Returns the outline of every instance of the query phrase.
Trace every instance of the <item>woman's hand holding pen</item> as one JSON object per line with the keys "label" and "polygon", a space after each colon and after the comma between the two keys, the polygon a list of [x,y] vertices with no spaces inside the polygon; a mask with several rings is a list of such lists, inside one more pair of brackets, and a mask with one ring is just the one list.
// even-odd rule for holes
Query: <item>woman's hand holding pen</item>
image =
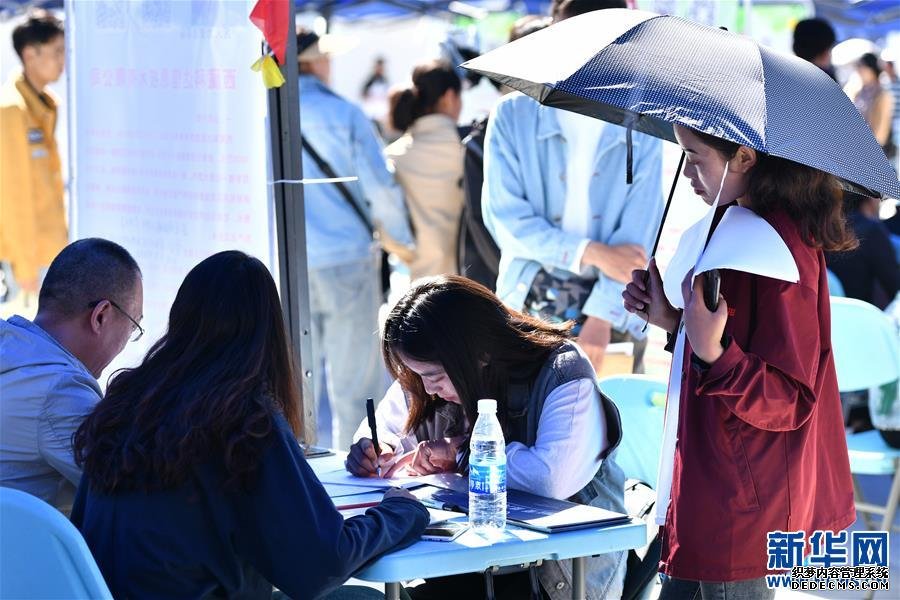
{"label": "woman's hand holding pen", "polygon": [[639,316],[650,323],[669,332],[674,332],[680,322],[680,312],[669,304],[663,291],[663,282],[654,257],[649,264],[648,270],[633,270],[631,279],[622,295],[625,309]]}
{"label": "woman's hand holding pen", "polygon": [[[371,439],[363,438],[351,446],[345,465],[347,470],[354,475],[361,477],[378,477],[378,468],[387,469],[394,460],[394,449],[384,442],[380,442],[381,454],[377,453]],[[382,476],[387,477],[388,473],[382,472]]]}

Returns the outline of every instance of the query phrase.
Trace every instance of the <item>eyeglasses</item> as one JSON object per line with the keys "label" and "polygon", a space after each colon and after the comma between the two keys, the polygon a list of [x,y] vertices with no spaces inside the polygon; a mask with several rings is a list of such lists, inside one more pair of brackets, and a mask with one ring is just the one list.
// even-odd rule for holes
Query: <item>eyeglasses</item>
{"label": "eyeglasses", "polygon": [[[132,334],[128,341],[137,342],[143,336],[144,330],[140,324],[130,315],[114,301],[109,299],[106,299],[112,306],[128,318],[132,324]],[[89,308],[94,308],[104,300],[98,300],[88,304]]]}

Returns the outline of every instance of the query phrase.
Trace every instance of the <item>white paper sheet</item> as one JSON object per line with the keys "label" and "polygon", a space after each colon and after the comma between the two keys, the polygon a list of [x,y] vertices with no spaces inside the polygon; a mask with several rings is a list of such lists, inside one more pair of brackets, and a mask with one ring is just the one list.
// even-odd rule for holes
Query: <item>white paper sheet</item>
{"label": "white paper sheet", "polygon": [[664,291],[668,300],[675,308],[684,309],[684,304],[681,285],[688,271],[694,267],[694,275],[715,269],[726,269],[746,272],[791,282],[799,282],[799,273],[792,255],[780,235],[766,220],[744,207],[733,205],[727,209],[704,250],[702,246],[708,236],[714,208],[684,232],[674,256],[664,276]]}
{"label": "white paper sheet", "polygon": [[[464,521],[468,519],[467,515],[456,512],[446,511],[428,508],[430,517],[429,525],[449,520]],[[339,511],[345,520],[352,517],[362,515],[371,507],[362,507],[364,508],[345,509]]]}
{"label": "white paper sheet", "polygon": [[[671,486],[673,478],[675,448],[677,441],[677,430],[680,408],[680,387],[685,345],[685,334],[683,321],[679,321],[676,343],[670,372],[664,423],[664,428],[658,472],[656,514],[657,524],[663,525],[670,500]],[[680,309],[685,308],[681,285],[688,272],[697,264],[703,252],[720,198],[728,172],[727,167],[723,172],[718,191],[714,201],[705,215],[683,233],[671,262],[663,277],[663,290],[671,305]]]}
{"label": "white paper sheet", "polygon": [[677,430],[679,419],[680,405],[681,375],[684,356],[686,335],[680,323],[673,355],[669,380],[667,401],[665,415],[663,439],[660,455],[657,486],[657,501],[655,507],[657,525],[664,525],[670,498],[674,466],[674,459],[677,440]]}
{"label": "white paper sheet", "polygon": [[394,477],[390,478],[366,477],[358,477],[349,473],[343,469],[333,471],[319,474],[319,480],[330,487],[336,485],[366,488],[385,489],[393,487],[399,487],[408,489],[428,484],[431,480],[425,479],[430,476],[416,477]]}
{"label": "white paper sheet", "polygon": [[381,493],[381,488],[374,488],[370,486],[363,486],[339,484],[323,482],[323,486],[331,499],[341,498],[342,500],[346,497],[361,494],[372,493],[374,492]]}
{"label": "white paper sheet", "polygon": [[670,304],[677,309],[684,309],[684,304],[681,285],[687,273],[696,265],[702,254],[709,230],[711,226],[717,204],[714,204],[700,220],[683,232],[675,252],[663,276],[663,286],[664,292]]}
{"label": "white paper sheet", "polygon": [[799,272],[792,254],[779,234],[767,221],[750,210],[740,206],[733,206],[727,209],[695,268],[695,275],[715,269],[726,269],[745,272],[795,283],[799,281]]}

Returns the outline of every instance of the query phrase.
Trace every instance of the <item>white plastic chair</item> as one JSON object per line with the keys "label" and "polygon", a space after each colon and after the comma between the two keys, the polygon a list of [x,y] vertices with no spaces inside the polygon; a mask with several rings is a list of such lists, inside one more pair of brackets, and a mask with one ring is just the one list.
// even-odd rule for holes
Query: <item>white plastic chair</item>
{"label": "white plastic chair", "polygon": [[610,377],[599,380],[600,389],[617,405],[621,416],[623,428],[623,437],[615,456],[615,461],[622,469],[626,477],[642,480],[655,489],[657,484],[658,464],[662,444],[666,383],[643,375],[624,375]]}
{"label": "white plastic chair", "polygon": [[[839,389],[843,392],[862,390],[884,385],[900,378],[900,337],[894,323],[878,308],[860,300],[832,297],[831,301],[832,343]],[[893,449],[885,443],[877,430],[847,435],[851,471],[854,475],[856,507],[869,527],[869,514],[882,515],[881,530],[888,531],[893,523],[900,497],[900,449]],[[892,482],[886,506],[881,506],[865,502],[855,478],[859,474],[892,476]]]}
{"label": "white plastic chair", "polygon": [[0,488],[0,597],[20,600],[57,598],[70,600],[85,599],[113,599],[111,594],[81,534],[60,512],[39,498],[12,488]]}

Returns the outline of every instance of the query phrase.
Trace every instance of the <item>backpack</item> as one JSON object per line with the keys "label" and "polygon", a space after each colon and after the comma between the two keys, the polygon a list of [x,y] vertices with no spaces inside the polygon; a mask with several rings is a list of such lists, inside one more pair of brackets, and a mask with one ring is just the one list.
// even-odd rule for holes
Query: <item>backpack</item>
{"label": "backpack", "polygon": [[487,121],[486,117],[473,123],[471,130],[462,142],[465,147],[463,181],[465,197],[465,203],[461,217],[457,247],[458,261],[461,274],[493,290],[496,286],[500,257],[500,251],[484,224],[482,215],[483,155]]}

